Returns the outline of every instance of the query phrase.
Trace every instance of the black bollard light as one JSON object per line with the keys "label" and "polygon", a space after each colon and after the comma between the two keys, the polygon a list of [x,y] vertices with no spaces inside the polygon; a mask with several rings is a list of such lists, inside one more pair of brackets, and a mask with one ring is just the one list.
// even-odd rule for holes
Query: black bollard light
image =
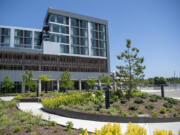
{"label": "black bollard light", "polygon": [[161,85],[161,96],[164,97],[164,85]]}
{"label": "black bollard light", "polygon": [[39,97],[39,90],[38,87],[36,93],[37,97]]}
{"label": "black bollard light", "polygon": [[106,89],[105,87],[105,104],[107,110],[110,106],[109,97],[109,88],[108,85]]}

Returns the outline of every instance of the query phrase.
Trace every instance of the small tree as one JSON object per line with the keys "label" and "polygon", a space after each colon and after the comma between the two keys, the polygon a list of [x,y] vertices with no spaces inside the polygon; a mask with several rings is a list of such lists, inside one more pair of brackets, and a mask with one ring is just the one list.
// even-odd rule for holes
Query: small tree
{"label": "small tree", "polygon": [[31,91],[29,90],[35,91],[35,89],[37,86],[37,82],[33,80],[34,74],[33,75],[32,71],[25,70],[27,71],[24,72],[26,73],[22,75],[22,78],[24,86],[27,86],[28,87],[28,91]]}
{"label": "small tree", "polygon": [[3,81],[4,81],[4,82],[1,87],[5,89],[5,92],[10,92],[8,91],[15,87],[13,84],[14,82],[10,80],[10,79],[8,75],[6,75]]}
{"label": "small tree", "polygon": [[97,82],[96,78],[91,78],[87,80],[87,84],[90,88],[92,91],[93,87],[94,86],[96,85],[96,80]]}
{"label": "small tree", "polygon": [[60,75],[61,77],[61,87],[65,89],[65,90],[70,89],[72,89],[74,85],[73,81],[71,80],[71,76],[72,76],[70,72],[68,71],[66,71]]}
{"label": "small tree", "polygon": [[49,80],[51,77],[51,76],[43,74],[44,75],[40,75],[39,77],[40,81],[41,79],[44,83],[43,82],[44,86],[45,93],[47,93],[47,82],[51,81]]}
{"label": "small tree", "polygon": [[126,86],[128,86],[127,95],[128,99],[130,98],[131,94],[131,92],[132,88],[137,86],[140,81],[138,80],[143,79],[144,75],[143,69],[144,71],[145,67],[145,66],[142,65],[144,61],[144,58],[142,57],[138,57],[139,49],[135,48],[131,48],[131,40],[127,40],[127,44],[126,45],[127,49],[123,52],[122,52],[120,56],[117,56],[118,59],[124,62],[124,65],[120,66],[117,66],[117,69],[119,69],[119,74],[117,74],[121,77],[123,77],[123,84]]}
{"label": "small tree", "polygon": [[113,80],[109,75],[105,75],[104,73],[100,75],[99,74],[99,79],[101,82],[102,83],[103,83],[110,87],[112,84]]}

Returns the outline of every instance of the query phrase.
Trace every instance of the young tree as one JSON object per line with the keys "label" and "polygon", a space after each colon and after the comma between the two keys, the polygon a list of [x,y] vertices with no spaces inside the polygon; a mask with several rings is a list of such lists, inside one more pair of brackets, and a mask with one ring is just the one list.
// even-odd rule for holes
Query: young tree
{"label": "young tree", "polygon": [[104,73],[100,75],[99,74],[99,79],[101,82],[102,83],[106,84],[107,86],[111,86],[113,81],[113,80],[109,75],[105,75]]}
{"label": "young tree", "polygon": [[94,86],[96,85],[96,80],[97,82],[96,78],[89,78],[87,81],[87,85],[89,86],[92,91],[93,87]]}
{"label": "young tree", "polygon": [[40,81],[41,79],[44,85],[45,93],[47,93],[47,82],[51,81],[49,80],[51,77],[51,76],[43,74],[44,75],[40,75],[39,77]]}
{"label": "young tree", "polygon": [[7,75],[6,75],[3,81],[4,81],[4,82],[1,87],[6,90],[5,91],[5,92],[9,92],[9,90],[15,87],[13,84],[14,82],[10,80],[9,76]]}
{"label": "young tree", "polygon": [[36,85],[37,87],[37,82],[33,80],[34,74],[33,75],[32,71],[25,70],[27,71],[24,72],[26,73],[22,75],[22,78],[24,86],[27,86],[28,87],[28,91],[33,90],[31,91],[35,91]]}
{"label": "young tree", "polygon": [[70,72],[68,71],[66,71],[60,75],[61,77],[61,87],[65,89],[65,90],[70,89],[72,89],[74,85],[73,81],[71,80],[71,76],[72,76]]}
{"label": "young tree", "polygon": [[117,65],[117,69],[119,69],[119,73],[118,75],[123,78],[123,85],[127,86],[128,87],[127,94],[127,98],[129,99],[131,95],[131,92],[132,88],[137,86],[139,82],[139,80],[144,78],[144,74],[143,70],[145,69],[145,66],[142,65],[144,61],[144,58],[142,57],[138,57],[139,49],[135,48],[131,48],[131,40],[127,40],[126,48],[128,48],[123,52],[122,52],[120,56],[117,56],[118,60],[120,60],[124,62],[124,65],[118,66]]}

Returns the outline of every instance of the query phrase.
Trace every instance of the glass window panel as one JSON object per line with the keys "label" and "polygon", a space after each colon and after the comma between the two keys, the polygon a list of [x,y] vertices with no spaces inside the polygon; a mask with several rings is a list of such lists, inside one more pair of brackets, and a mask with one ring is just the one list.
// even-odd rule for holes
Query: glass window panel
{"label": "glass window panel", "polygon": [[72,17],[71,21],[71,25],[77,27],[78,27],[78,20],[77,19],[73,19]]}
{"label": "glass window panel", "polygon": [[101,24],[100,25],[99,30],[103,32],[105,32],[105,25]]}
{"label": "glass window panel", "polygon": [[81,54],[86,55],[88,55],[88,48],[86,47],[81,47]]}
{"label": "glass window panel", "polygon": [[40,39],[42,34],[41,32],[34,32],[34,38],[36,39]]}
{"label": "glass window panel", "polygon": [[104,48],[102,49],[106,48],[106,42],[104,41],[99,41],[100,45],[100,48]]}
{"label": "glass window panel", "polygon": [[104,56],[106,56],[106,50],[104,49],[100,49],[100,56],[106,57]]}
{"label": "glass window panel", "polygon": [[53,32],[59,32],[59,26],[58,25],[54,25],[53,23]]}
{"label": "glass window panel", "polygon": [[87,28],[87,21],[81,20],[80,23],[81,21],[80,25],[81,23],[81,27],[86,28]]}
{"label": "glass window panel", "polygon": [[52,22],[56,22],[56,16],[52,14],[50,16],[50,21]]}
{"label": "glass window panel", "polygon": [[18,44],[16,45],[20,44],[20,38],[15,38],[15,44]]}
{"label": "glass window panel", "polygon": [[10,34],[10,29],[8,28],[2,28],[1,31],[0,35],[9,36]]}
{"label": "glass window panel", "polygon": [[60,45],[60,52],[63,53],[69,53],[69,46],[67,45]]}
{"label": "glass window panel", "polygon": [[23,34],[23,31],[21,30],[15,29],[15,36],[21,36],[22,38]]}
{"label": "glass window panel", "polygon": [[32,40],[30,39],[32,38],[25,38],[24,43],[25,44],[31,45]]}
{"label": "glass window panel", "polygon": [[24,31],[24,37],[32,37],[32,31]]}
{"label": "glass window panel", "polygon": [[94,31],[90,32],[92,33],[92,38],[98,39],[98,32]]}
{"label": "glass window panel", "polygon": [[65,17],[61,16],[57,16],[57,22],[59,23],[66,24],[66,22]]}
{"label": "glass window panel", "polygon": [[80,29],[80,35],[86,37],[87,37],[87,30],[85,29]]}
{"label": "glass window panel", "polygon": [[80,50],[80,48],[76,46],[73,46],[72,49],[72,53],[75,54],[79,54],[80,52],[79,48]]}
{"label": "glass window panel", "polygon": [[99,39],[105,40],[105,33],[103,32],[99,32]]}

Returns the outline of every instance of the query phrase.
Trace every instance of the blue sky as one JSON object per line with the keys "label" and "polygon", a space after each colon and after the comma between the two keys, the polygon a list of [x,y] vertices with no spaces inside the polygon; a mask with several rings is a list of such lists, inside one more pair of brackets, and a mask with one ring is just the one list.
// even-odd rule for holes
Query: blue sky
{"label": "blue sky", "polygon": [[134,47],[140,48],[140,56],[144,56],[145,60],[146,70],[145,69],[146,78],[149,77],[160,76],[169,77],[173,76],[175,71],[176,76],[180,77],[180,0],[0,0],[0,25],[20,26],[24,27],[37,28],[42,28],[44,18],[48,7],[56,8],[81,14],[104,19],[108,20],[109,24],[109,38],[110,42],[111,64],[111,71],[115,71],[116,67],[119,63],[116,57],[119,54],[125,49],[126,39],[131,39],[133,48]]}

